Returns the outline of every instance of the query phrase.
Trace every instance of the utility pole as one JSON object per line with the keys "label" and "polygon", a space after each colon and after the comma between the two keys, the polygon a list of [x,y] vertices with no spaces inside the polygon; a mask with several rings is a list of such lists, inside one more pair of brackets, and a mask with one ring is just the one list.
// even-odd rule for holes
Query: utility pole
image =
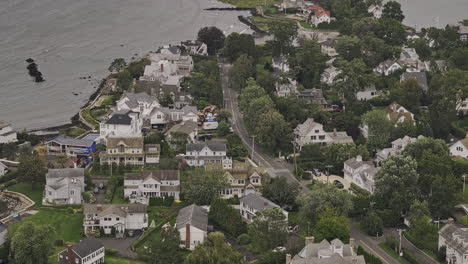
{"label": "utility pole", "polygon": [[464,181],[462,182],[464,183],[463,186],[463,193],[465,193],[465,184],[466,184],[465,180],[467,175],[465,174],[462,176]]}
{"label": "utility pole", "polygon": [[252,152],[251,157],[252,155],[252,161],[256,162],[255,161],[254,159],[255,147],[255,137],[257,136],[253,135],[252,136]]}
{"label": "utility pole", "polygon": [[327,169],[327,184],[329,184],[329,178],[330,174],[329,169],[333,167],[332,165],[327,165],[325,166]]}
{"label": "utility pole", "polygon": [[397,230],[399,234],[399,255],[400,257],[403,256],[402,249],[402,231],[403,233],[404,229],[397,229]]}
{"label": "utility pole", "polygon": [[[297,167],[296,152],[296,146],[294,141],[292,141],[293,149],[294,161],[295,175],[297,179],[298,176]],[[301,179],[302,181],[302,176]]]}

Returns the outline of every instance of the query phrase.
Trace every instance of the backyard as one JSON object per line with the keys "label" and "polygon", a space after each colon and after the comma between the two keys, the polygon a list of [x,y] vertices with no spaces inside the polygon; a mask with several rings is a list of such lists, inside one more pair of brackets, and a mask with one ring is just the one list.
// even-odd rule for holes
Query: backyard
{"label": "backyard", "polygon": [[35,202],[37,207],[42,205],[43,192],[44,188],[43,186],[36,187],[33,189],[31,188],[31,184],[22,182],[11,186],[7,187],[7,190],[16,192],[21,193],[25,195]]}

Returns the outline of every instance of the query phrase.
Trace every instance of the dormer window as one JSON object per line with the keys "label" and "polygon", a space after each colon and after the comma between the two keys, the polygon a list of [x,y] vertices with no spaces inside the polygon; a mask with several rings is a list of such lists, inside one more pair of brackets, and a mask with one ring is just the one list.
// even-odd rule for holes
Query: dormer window
{"label": "dormer window", "polygon": [[122,152],[120,153],[125,152],[125,146],[123,145],[119,145],[119,152]]}

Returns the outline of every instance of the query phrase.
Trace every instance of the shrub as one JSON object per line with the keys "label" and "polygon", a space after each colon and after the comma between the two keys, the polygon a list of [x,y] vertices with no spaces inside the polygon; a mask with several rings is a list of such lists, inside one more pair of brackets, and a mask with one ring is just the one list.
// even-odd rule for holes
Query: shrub
{"label": "shrub", "polygon": [[74,209],[70,207],[69,206],[66,210],[67,213],[70,214],[74,214]]}
{"label": "shrub", "polygon": [[238,243],[241,245],[246,245],[250,243],[251,241],[250,237],[246,234],[241,234],[237,239]]}
{"label": "shrub", "polygon": [[391,237],[386,237],[386,239],[385,244],[389,247],[394,250],[397,248],[398,243],[395,238]]}
{"label": "shrub", "polygon": [[17,179],[13,179],[8,181],[7,181],[2,184],[0,184],[0,189],[8,188],[10,186],[14,185],[18,183],[18,180]]}
{"label": "shrub", "polygon": [[403,249],[403,258],[407,260],[408,262],[416,264],[421,263],[419,259],[418,259],[409,251],[405,249]]}
{"label": "shrub", "polygon": [[365,260],[366,264],[382,264],[382,262],[379,258],[374,256],[367,252],[360,246],[359,246],[357,250],[357,255],[363,255]]}
{"label": "shrub", "polygon": [[106,248],[105,250],[105,254],[109,256],[114,256],[118,254],[118,250],[110,248]]}
{"label": "shrub", "polygon": [[15,172],[10,172],[0,177],[0,183],[4,183],[11,180],[16,178],[16,176],[17,176]]}
{"label": "shrub", "polygon": [[64,245],[64,241],[61,239],[57,239],[59,240],[55,240],[54,244],[56,245],[54,246],[63,246]]}
{"label": "shrub", "polygon": [[446,261],[446,248],[447,250],[446,246],[442,246],[438,251],[437,257],[439,261],[443,262]]}

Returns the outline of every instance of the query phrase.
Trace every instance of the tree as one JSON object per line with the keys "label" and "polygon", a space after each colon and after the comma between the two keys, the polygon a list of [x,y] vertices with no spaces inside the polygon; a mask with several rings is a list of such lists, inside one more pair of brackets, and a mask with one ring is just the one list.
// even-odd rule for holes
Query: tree
{"label": "tree", "polygon": [[468,71],[468,48],[458,48],[452,52],[452,54],[449,59],[450,63],[457,68],[461,70]]}
{"label": "tree", "polygon": [[318,184],[313,185],[311,192],[303,196],[299,197],[298,202],[300,206],[300,210],[302,215],[314,223],[318,220],[321,215],[323,215],[327,208],[334,208],[341,215],[346,216],[353,206],[351,198],[349,194],[340,190],[333,185],[325,184]]}
{"label": "tree", "polygon": [[247,232],[247,227],[240,214],[238,210],[229,205],[227,201],[223,199],[214,199],[210,206],[209,216],[209,220],[221,229],[229,234],[234,237],[238,237],[238,236]]}
{"label": "tree", "polygon": [[394,19],[388,18],[382,18],[378,20],[381,25],[380,31],[375,33],[377,34],[376,35],[387,43],[391,45],[397,46],[401,46],[406,40],[406,34],[405,27],[398,21]]}
{"label": "tree", "polygon": [[360,40],[358,37],[354,36],[347,36],[345,35],[338,39],[337,43],[336,44],[336,50],[340,55],[340,56],[346,60],[350,61],[361,57],[361,45]]}
{"label": "tree", "polygon": [[198,245],[189,256],[185,259],[185,264],[244,264],[243,256],[234,249],[228,244],[224,240],[224,234],[217,232],[208,234],[208,239],[203,242],[204,243]]}
{"label": "tree", "polygon": [[366,65],[362,59],[355,59],[351,61],[341,60],[337,61],[338,67],[342,72],[337,76],[337,81],[335,85],[339,92],[341,92],[347,100],[351,102],[355,101],[357,92],[376,83],[376,76],[372,72]]}
{"label": "tree", "polygon": [[169,142],[171,146],[177,154],[178,153],[185,153],[186,144],[188,144],[189,140],[189,135],[183,132],[177,131],[170,133]]}
{"label": "tree", "polygon": [[223,48],[224,44],[225,36],[223,32],[219,29],[216,27],[205,27],[200,29],[198,33],[197,40],[207,45],[207,50],[209,55],[214,55]]}
{"label": "tree", "polygon": [[395,1],[390,1],[386,3],[385,3],[382,16],[385,18],[389,18],[394,19],[400,22],[402,22],[403,21],[405,17],[402,10],[401,9],[401,4]]}
{"label": "tree", "polygon": [[438,233],[438,229],[436,225],[431,223],[431,218],[427,216],[422,216],[421,218],[415,219],[411,225],[411,227],[408,232],[416,241],[426,249],[432,250],[437,249]]}
{"label": "tree", "polygon": [[315,41],[310,40],[306,40],[302,46],[297,48],[294,54],[289,57],[288,61],[294,74],[299,82],[304,85],[305,88],[314,88],[316,84],[320,84],[320,76],[326,68],[326,63],[327,59],[326,55],[322,54],[321,50],[321,46]]}
{"label": "tree", "polygon": [[375,191],[376,196],[385,197],[386,206],[397,212],[405,212],[409,209],[411,204],[418,196],[418,185],[417,185],[419,176],[417,173],[417,164],[415,160],[410,157],[406,157],[399,155],[391,155],[389,158],[382,162],[382,167],[376,176],[375,183],[376,190]]}
{"label": "tree", "polygon": [[241,91],[239,99],[239,108],[243,110],[248,108],[248,105],[249,107],[251,101],[258,98],[263,96],[267,96],[266,92],[263,88],[259,86],[253,78],[249,78],[247,81],[247,86]]}
{"label": "tree", "polygon": [[410,208],[406,217],[412,224],[417,220],[424,216],[429,216],[430,214],[428,203],[429,202],[425,201],[414,200]]}
{"label": "tree", "polygon": [[374,151],[381,149],[386,147],[390,140],[391,132],[393,128],[393,124],[387,117],[384,111],[380,110],[372,110],[364,115],[362,118],[364,126],[367,126],[368,131],[367,144],[370,149]]}
{"label": "tree", "polygon": [[279,177],[277,178],[273,178],[267,183],[263,187],[262,193],[264,197],[279,205],[284,208],[286,206],[292,207],[295,205],[295,201],[299,192],[299,186],[296,184],[289,184],[286,177]]}
{"label": "tree", "polygon": [[226,110],[222,110],[218,112],[217,113],[217,118],[218,122],[225,121],[229,121],[229,118],[233,117],[232,116],[231,112],[230,112]]}
{"label": "tree", "polygon": [[267,252],[262,254],[256,262],[258,264],[284,264],[285,256],[286,258],[286,254],[285,252],[277,251],[269,251]]}
{"label": "tree", "polygon": [[150,264],[176,264],[181,263],[182,259],[180,248],[180,235],[178,230],[172,227],[168,227],[166,228],[162,228],[160,232],[160,237],[150,240]]}
{"label": "tree", "polygon": [[297,37],[298,33],[298,28],[296,22],[282,21],[276,21],[270,25],[270,31],[273,35],[273,54],[275,55],[288,54],[292,46],[293,41]]}
{"label": "tree", "polygon": [[330,241],[337,238],[338,239],[345,243],[349,242],[350,234],[349,236],[350,231],[350,227],[348,223],[348,219],[347,218],[336,213],[335,209],[327,209],[327,210],[324,216],[322,216],[315,226],[313,234],[317,239],[318,241],[322,241],[324,239]]}
{"label": "tree", "polygon": [[429,45],[428,40],[427,40],[423,38],[419,39],[416,39],[411,42],[413,43],[410,43],[409,47],[415,48],[416,51],[421,60],[426,61],[430,60],[430,59],[432,55],[432,51]]}
{"label": "tree", "polygon": [[212,201],[214,199],[219,196],[219,191],[220,191],[228,186],[228,183],[223,171],[214,170],[210,170],[196,169],[195,171],[191,172],[184,184],[183,193],[185,198],[188,202],[193,203],[199,205],[209,205]]}
{"label": "tree", "polygon": [[254,134],[257,136],[259,144],[263,146],[268,150],[272,151],[276,151],[287,150],[290,145],[291,137],[291,129],[286,121],[285,121],[283,116],[277,111],[271,108],[270,110],[259,115],[258,122],[254,130]]}
{"label": "tree", "polygon": [[229,123],[225,121],[221,121],[218,126],[218,135],[222,137],[223,137],[231,133],[230,129],[230,125]]}
{"label": "tree", "polygon": [[56,162],[60,164],[62,168],[67,168],[69,164],[67,163],[69,163],[69,159],[67,155],[65,154],[60,154],[56,156]]}
{"label": "tree", "polygon": [[164,94],[159,96],[158,99],[161,106],[165,107],[169,107],[169,106],[174,104],[174,101],[172,95],[169,93],[164,93]]}
{"label": "tree", "polygon": [[47,225],[37,225],[29,221],[20,225],[16,231],[12,234],[11,239],[10,251],[11,257],[11,261],[18,264],[48,264],[48,257],[52,251],[52,234],[54,233],[54,229]]}
{"label": "tree", "polygon": [[252,223],[248,227],[248,234],[252,240],[252,244],[257,252],[264,252],[268,250],[274,249],[276,247],[284,245],[287,239],[287,219],[281,209],[277,208],[272,208],[270,209],[266,209],[261,212],[257,212],[257,214],[254,218]]}
{"label": "tree", "polygon": [[127,65],[126,61],[122,58],[117,58],[111,63],[108,69],[111,73],[114,72],[120,72],[127,67]]}
{"label": "tree", "polygon": [[32,153],[26,152],[22,152],[19,158],[19,164],[17,173],[18,179],[22,181],[31,183],[31,188],[34,189],[37,184],[44,182],[45,176],[47,170],[44,159],[36,152]]}
{"label": "tree", "polygon": [[267,95],[252,99],[247,107],[248,108],[243,109],[243,114],[244,112],[246,126],[249,131],[253,131],[255,133],[257,127],[262,115],[274,109],[274,103],[268,95]]}
{"label": "tree", "polygon": [[254,60],[246,55],[241,55],[234,63],[232,67],[229,72],[229,83],[230,87],[237,91],[241,91],[247,84],[247,80],[255,75],[255,69]]}
{"label": "tree", "polygon": [[117,74],[117,85],[120,89],[122,91],[128,91],[132,88],[133,84],[133,78],[129,71],[125,70],[123,71],[122,71]]}
{"label": "tree", "polygon": [[254,38],[249,34],[239,34],[235,32],[230,34],[226,38],[224,43],[224,47],[222,51],[222,56],[227,57],[230,62],[236,61],[239,57],[243,55],[248,56],[255,58],[258,56],[257,47],[256,49]]}
{"label": "tree", "polygon": [[370,211],[364,220],[361,224],[361,227],[365,230],[368,235],[372,236],[376,236],[383,235],[383,221],[376,212],[372,211]]}
{"label": "tree", "polygon": [[349,159],[355,157],[359,155],[364,159],[362,160],[368,160],[370,157],[368,150],[363,145],[357,146],[353,143],[349,144],[335,144],[329,145],[323,148],[322,152],[324,160],[323,159],[323,164],[333,166],[327,170],[328,172],[334,174],[342,175],[343,170],[344,162]]}
{"label": "tree", "polygon": [[392,100],[397,102],[403,106],[411,112],[415,114],[419,113],[419,108],[421,104],[421,100],[423,92],[422,88],[418,82],[415,78],[411,78],[402,82],[394,88],[391,92],[391,96]]}
{"label": "tree", "polygon": [[259,71],[257,71],[256,80],[257,84],[261,87],[263,87],[268,94],[272,94],[276,91],[276,87],[275,87],[277,79],[271,72],[263,70]]}

